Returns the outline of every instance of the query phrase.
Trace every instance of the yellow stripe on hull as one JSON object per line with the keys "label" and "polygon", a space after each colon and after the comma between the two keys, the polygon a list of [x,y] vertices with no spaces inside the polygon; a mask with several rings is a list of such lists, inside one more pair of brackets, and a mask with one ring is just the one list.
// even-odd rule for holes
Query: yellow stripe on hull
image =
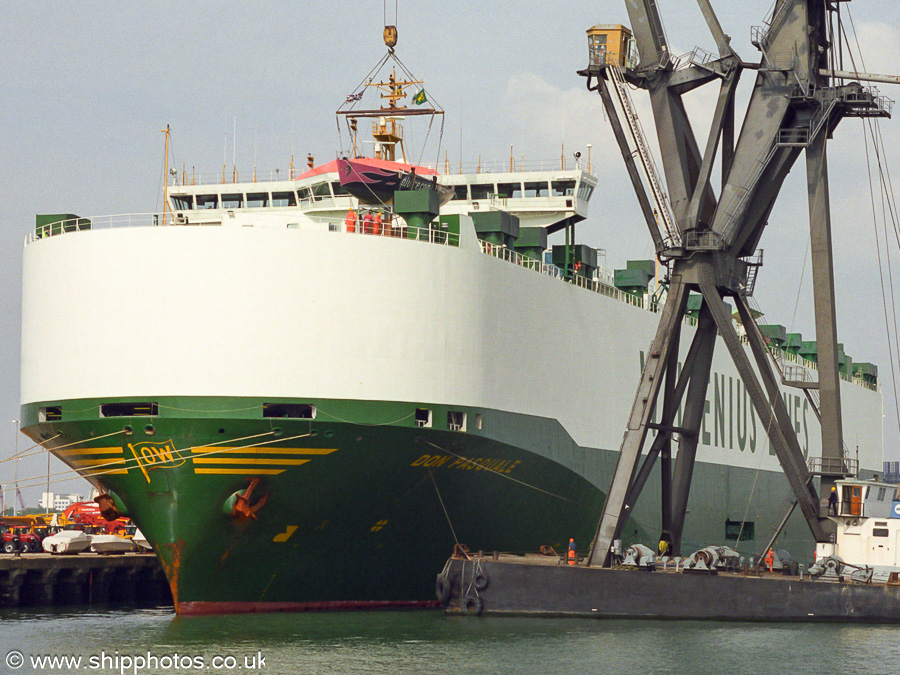
{"label": "yellow stripe on hull", "polygon": [[73,448],[58,450],[51,449],[56,455],[66,457],[74,455],[85,455],[108,454],[120,454],[122,450],[121,446],[116,446],[114,447],[90,448],[78,449],[80,448]]}
{"label": "yellow stripe on hull", "polygon": [[284,472],[286,469],[270,469],[242,468],[238,469],[220,468],[195,468],[195,474],[253,474],[276,475]]}
{"label": "yellow stripe on hull", "polygon": [[303,455],[326,455],[337,451],[337,448],[328,449],[322,448],[273,448],[257,447],[239,448],[212,446],[191,447],[191,452],[197,454],[228,453],[259,454]]}
{"label": "yellow stripe on hull", "polygon": [[108,467],[119,464],[123,465],[125,464],[125,460],[121,458],[108,458],[86,459],[79,460],[66,458],[66,462],[75,467],[87,467],[99,469],[104,467]]}
{"label": "yellow stripe on hull", "polygon": [[269,458],[240,458],[198,457],[191,458],[195,464],[242,464],[255,465],[259,464],[278,465],[301,465],[311,460],[304,459],[291,459]]}

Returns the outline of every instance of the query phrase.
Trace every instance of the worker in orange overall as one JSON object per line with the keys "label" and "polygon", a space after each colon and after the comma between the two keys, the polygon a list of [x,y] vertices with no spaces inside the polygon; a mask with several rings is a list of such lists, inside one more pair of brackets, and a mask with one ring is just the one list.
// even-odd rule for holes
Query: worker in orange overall
{"label": "worker in orange overall", "polygon": [[568,555],[568,565],[577,565],[577,557],[576,546],[573,538],[570,538],[569,544]]}
{"label": "worker in orange overall", "polygon": [[380,212],[376,212],[374,216],[373,227],[373,234],[377,235],[381,235],[382,225],[382,216]]}
{"label": "worker in orange overall", "polygon": [[347,213],[346,220],[345,218],[346,230],[348,232],[356,232],[357,214],[355,210],[351,209]]}
{"label": "worker in orange overall", "polygon": [[772,549],[770,548],[767,553],[764,560],[769,569],[770,573],[774,571],[773,567],[774,565],[774,554]]}

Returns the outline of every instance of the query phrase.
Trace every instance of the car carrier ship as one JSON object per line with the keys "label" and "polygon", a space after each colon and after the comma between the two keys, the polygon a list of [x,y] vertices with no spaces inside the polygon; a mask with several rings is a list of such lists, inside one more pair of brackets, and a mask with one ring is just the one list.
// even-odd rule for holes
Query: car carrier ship
{"label": "car carrier ship", "polygon": [[[575,241],[575,224],[585,219],[591,202],[607,209],[617,197],[602,192],[587,166],[509,166],[456,173],[446,169],[434,180],[454,195],[437,213],[411,199],[380,210],[348,193],[334,161],[282,179],[203,182],[183,176],[169,185],[163,214],[95,217],[40,215],[24,246],[21,402],[22,431],[104,492],[103,508],[134,519],[163,563],[179,614],[432,605],[434,572],[456,543],[523,553],[592,539],[615,463],[634,388],[657,324],[665,280],[656,278],[654,262],[636,261],[621,270],[606,270],[599,249]],[[751,552],[781,519],[789,488],[725,349],[715,355],[698,455],[685,544],[720,542]],[[845,357],[842,377],[845,435],[855,440],[862,473],[882,467],[881,399],[875,366]],[[817,418],[803,392],[784,387],[784,397],[805,454],[821,456]],[[772,350],[787,362],[815,371],[815,344],[772,323],[765,328]],[[647,499],[633,511],[624,541],[651,539],[659,534],[658,505]],[[778,546],[811,556],[814,545],[801,522],[790,521]],[[387,153],[397,119],[387,113],[370,120]],[[550,246],[547,236],[565,232],[567,243]],[[384,154],[401,172],[416,168]]]}

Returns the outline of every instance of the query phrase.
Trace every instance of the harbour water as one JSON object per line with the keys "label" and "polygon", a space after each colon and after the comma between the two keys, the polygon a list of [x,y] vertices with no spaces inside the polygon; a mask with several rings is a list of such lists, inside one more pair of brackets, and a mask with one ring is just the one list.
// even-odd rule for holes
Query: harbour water
{"label": "harbour water", "polygon": [[[590,672],[604,673],[739,672],[831,673],[846,670],[856,673],[893,673],[900,664],[898,629],[891,626],[637,621],[447,617],[440,611],[280,614],[177,618],[169,608],[124,611],[4,611],[0,616],[0,673],[87,673],[256,672],[272,675],[318,673],[451,673]],[[39,665],[35,657],[82,657],[78,662]],[[16,669],[16,653],[22,654],[23,664]]]}

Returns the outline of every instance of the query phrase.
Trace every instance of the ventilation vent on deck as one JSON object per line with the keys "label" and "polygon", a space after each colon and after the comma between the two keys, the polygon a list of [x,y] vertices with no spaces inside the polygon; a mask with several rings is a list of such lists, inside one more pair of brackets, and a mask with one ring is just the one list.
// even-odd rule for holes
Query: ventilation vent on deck
{"label": "ventilation vent on deck", "polygon": [[100,417],[106,417],[148,416],[158,416],[158,402],[122,402],[120,403],[109,403],[100,405]]}
{"label": "ventilation vent on deck", "polygon": [[316,415],[316,406],[308,404],[276,403],[263,403],[263,417],[270,418],[286,418],[309,419],[314,419]]}

